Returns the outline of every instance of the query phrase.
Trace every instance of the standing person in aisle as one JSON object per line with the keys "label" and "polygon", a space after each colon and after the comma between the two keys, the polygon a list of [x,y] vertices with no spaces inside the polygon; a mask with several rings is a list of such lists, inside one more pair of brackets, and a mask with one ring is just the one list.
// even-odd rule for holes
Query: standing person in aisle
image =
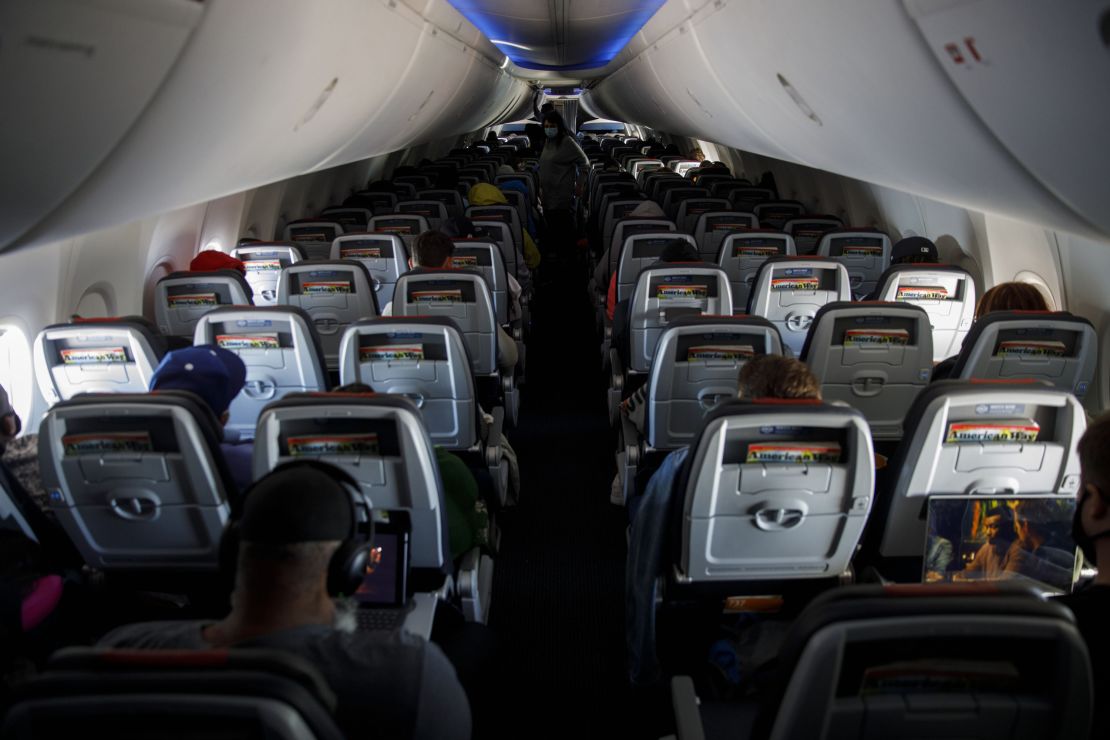
{"label": "standing person in aisle", "polygon": [[547,226],[544,250],[557,255],[561,273],[565,273],[575,257],[576,231],[575,197],[581,195],[589,167],[589,159],[569,132],[561,115],[553,109],[543,114],[542,122],[546,138],[539,162],[539,184],[541,201]]}

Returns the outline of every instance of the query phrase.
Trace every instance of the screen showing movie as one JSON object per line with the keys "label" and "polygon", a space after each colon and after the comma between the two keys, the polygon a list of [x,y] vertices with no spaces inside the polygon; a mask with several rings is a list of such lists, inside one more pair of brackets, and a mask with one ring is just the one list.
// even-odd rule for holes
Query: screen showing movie
{"label": "screen showing movie", "polygon": [[955,497],[933,496],[928,500],[927,535],[923,556],[922,581],[931,583],[946,582],[998,581],[1020,579],[1031,581],[1049,591],[1057,593],[1070,591],[1077,572],[1076,546],[1070,535],[1076,500],[1069,497]]}

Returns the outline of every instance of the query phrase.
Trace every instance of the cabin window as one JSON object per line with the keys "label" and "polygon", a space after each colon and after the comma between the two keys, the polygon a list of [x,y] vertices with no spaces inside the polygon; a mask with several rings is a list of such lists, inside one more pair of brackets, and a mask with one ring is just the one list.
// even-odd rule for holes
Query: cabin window
{"label": "cabin window", "polygon": [[27,336],[19,326],[8,323],[0,323],[0,383],[8,392],[11,404],[24,423],[24,430],[30,429],[34,432],[34,425],[29,424],[32,405],[33,387],[33,372],[30,346]]}
{"label": "cabin window", "polygon": [[1046,281],[1039,275],[1031,271],[1020,271],[1013,280],[1030,284],[1037,288],[1044,298],[1049,310],[1061,310],[1056,301],[1053,294]]}

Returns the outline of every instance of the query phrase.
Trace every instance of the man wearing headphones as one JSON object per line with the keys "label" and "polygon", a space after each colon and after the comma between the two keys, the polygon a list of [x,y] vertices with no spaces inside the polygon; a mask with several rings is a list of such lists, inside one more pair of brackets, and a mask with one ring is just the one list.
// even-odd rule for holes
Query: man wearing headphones
{"label": "man wearing headphones", "polygon": [[340,592],[352,593],[364,571],[370,543],[358,538],[354,507],[343,472],[315,461],[281,465],[255,483],[244,496],[241,519],[230,525],[220,551],[231,556],[237,550],[236,582],[230,613],[221,621],[182,621],[141,623],[118,628],[100,640],[100,647],[152,649],[216,649],[246,647],[281,649],[306,659],[317,668],[338,697],[337,722],[349,737],[412,738],[470,738],[471,718],[467,698],[451,664],[439,648],[405,632],[354,632],[354,619],[343,619],[332,597]]}

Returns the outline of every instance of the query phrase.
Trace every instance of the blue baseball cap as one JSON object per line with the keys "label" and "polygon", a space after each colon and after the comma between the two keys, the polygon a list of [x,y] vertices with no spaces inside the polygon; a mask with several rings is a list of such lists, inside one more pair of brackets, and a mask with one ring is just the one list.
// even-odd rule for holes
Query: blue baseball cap
{"label": "blue baseball cap", "polygon": [[167,353],[152,375],[149,387],[149,391],[182,390],[191,392],[201,397],[217,416],[229,409],[232,401],[243,388],[246,377],[246,366],[234,352],[212,345],[198,345]]}

